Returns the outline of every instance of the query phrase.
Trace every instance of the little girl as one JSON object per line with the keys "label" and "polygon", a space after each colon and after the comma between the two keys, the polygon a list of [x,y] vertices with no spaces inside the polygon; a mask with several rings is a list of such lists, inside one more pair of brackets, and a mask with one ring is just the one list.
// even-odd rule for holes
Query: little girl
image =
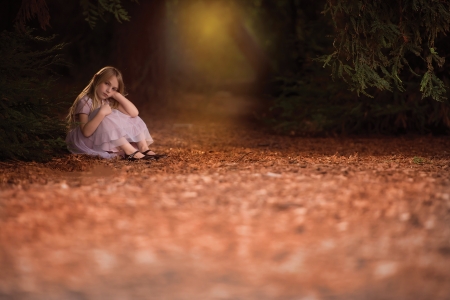
{"label": "little girl", "polygon": [[154,142],[145,124],[138,114],[138,110],[134,104],[126,98],[124,93],[125,89],[121,73],[118,69],[109,66],[103,68],[95,74],[89,83],[76,99],[70,109],[67,119],[71,130],[67,133],[66,141],[69,151],[75,154],[85,154],[110,158],[122,156],[129,160],[152,159],[162,157],[149,150],[149,145]]}

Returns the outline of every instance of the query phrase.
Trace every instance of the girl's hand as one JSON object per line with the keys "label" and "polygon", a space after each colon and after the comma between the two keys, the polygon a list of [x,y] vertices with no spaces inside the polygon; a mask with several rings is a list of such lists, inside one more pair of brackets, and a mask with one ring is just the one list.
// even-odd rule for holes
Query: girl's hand
{"label": "girl's hand", "polygon": [[120,92],[112,90],[111,93],[110,97],[113,101],[114,100],[118,101],[118,96],[121,95]]}
{"label": "girl's hand", "polygon": [[109,104],[107,103],[103,104],[102,104],[100,108],[99,113],[103,115],[104,116],[106,116],[112,113],[112,110]]}

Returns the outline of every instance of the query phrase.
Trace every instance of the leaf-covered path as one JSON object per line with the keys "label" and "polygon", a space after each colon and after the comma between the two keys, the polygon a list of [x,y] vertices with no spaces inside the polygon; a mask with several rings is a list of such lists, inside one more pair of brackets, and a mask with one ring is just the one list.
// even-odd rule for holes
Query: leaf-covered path
{"label": "leaf-covered path", "polygon": [[297,138],[269,135],[261,130],[218,121],[194,122],[190,125],[176,124],[177,120],[148,121],[156,142],[153,150],[168,154],[167,158],[150,163],[101,160],[72,155],[46,163],[0,163],[0,299],[119,299],[309,299],[450,299],[450,140],[446,137],[357,138]]}

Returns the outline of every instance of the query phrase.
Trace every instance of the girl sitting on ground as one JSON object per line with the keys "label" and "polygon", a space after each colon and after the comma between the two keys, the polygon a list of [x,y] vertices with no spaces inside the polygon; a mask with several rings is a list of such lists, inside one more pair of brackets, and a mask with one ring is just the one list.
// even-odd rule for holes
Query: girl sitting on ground
{"label": "girl sitting on ground", "polygon": [[126,98],[125,89],[121,73],[117,68],[106,66],[96,73],[88,84],[75,100],[70,109],[67,119],[71,128],[67,135],[66,140],[69,151],[75,154],[85,154],[107,158],[113,158],[119,156],[129,160],[143,160],[159,158],[163,155],[157,155],[148,148],[153,140],[144,122],[138,115],[138,110],[134,104]]}

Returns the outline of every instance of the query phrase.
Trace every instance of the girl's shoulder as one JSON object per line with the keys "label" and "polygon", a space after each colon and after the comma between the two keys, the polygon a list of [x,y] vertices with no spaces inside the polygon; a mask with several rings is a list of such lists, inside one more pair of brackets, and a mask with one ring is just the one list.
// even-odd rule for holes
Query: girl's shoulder
{"label": "girl's shoulder", "polygon": [[80,98],[79,102],[81,102],[85,104],[87,103],[92,104],[92,100],[88,95],[84,95],[84,96]]}
{"label": "girl's shoulder", "polygon": [[93,107],[93,101],[87,94],[79,99],[77,105],[76,104],[75,114],[82,113],[89,114]]}

